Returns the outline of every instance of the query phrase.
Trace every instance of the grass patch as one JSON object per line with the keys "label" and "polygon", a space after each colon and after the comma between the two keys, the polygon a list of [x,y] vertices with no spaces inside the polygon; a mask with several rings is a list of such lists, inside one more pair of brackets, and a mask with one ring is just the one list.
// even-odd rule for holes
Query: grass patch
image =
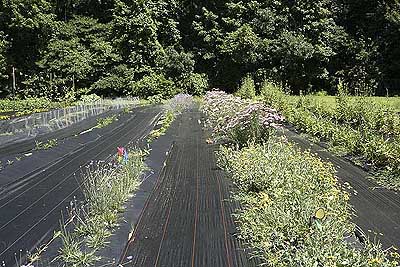
{"label": "grass patch", "polygon": [[154,130],[149,134],[148,141],[151,142],[163,135],[164,135],[175,119],[176,117],[175,113],[172,111],[167,111],[164,116],[159,122],[160,125],[162,125],[160,129]]}
{"label": "grass patch", "polygon": [[29,98],[24,100],[12,99],[0,99],[0,119],[7,119],[11,117],[15,117],[27,115],[34,113],[47,111],[53,109],[64,107],[68,104],[67,103],[59,102],[54,102],[46,98]]}
{"label": "grass patch", "polygon": [[129,158],[126,162],[119,164],[114,160],[112,162],[95,164],[89,165],[84,173],[84,180],[82,187],[86,201],[81,205],[75,203],[69,212],[69,217],[67,221],[61,220],[61,231],[55,234],[61,238],[62,246],[56,259],[57,261],[66,266],[78,267],[93,266],[100,258],[97,254],[98,250],[108,245],[107,241],[118,224],[120,214],[124,209],[124,204],[132,195],[139,185],[139,178],[146,168],[144,161],[146,155],[145,151],[138,150],[129,152]]}

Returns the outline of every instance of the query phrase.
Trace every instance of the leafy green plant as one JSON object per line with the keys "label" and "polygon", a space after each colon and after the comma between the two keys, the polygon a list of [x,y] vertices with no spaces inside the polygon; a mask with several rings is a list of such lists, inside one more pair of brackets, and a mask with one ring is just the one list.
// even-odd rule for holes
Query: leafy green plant
{"label": "leafy green plant", "polygon": [[46,150],[50,149],[58,145],[57,139],[51,139],[45,142],[37,141],[35,141],[35,150]]}
{"label": "leafy green plant", "polygon": [[327,105],[320,97],[310,96],[293,97],[285,94],[281,88],[267,81],[261,90],[264,101],[281,111],[285,116],[288,122],[294,125],[297,129],[321,140],[327,143],[330,150],[341,156],[346,156],[355,160],[360,161],[361,156],[361,165],[369,164],[379,173],[384,173],[391,179],[385,179],[374,176],[378,182],[389,188],[400,189],[399,177],[400,147],[400,118],[394,109],[381,103],[374,101],[374,98],[348,96],[346,87],[340,82],[338,86],[339,93],[334,100]]}
{"label": "leafy green plant", "polygon": [[205,93],[209,86],[208,77],[206,74],[202,73],[201,74],[197,73],[192,73],[188,78],[183,81],[183,87],[187,93],[192,95],[199,96],[203,95]]}
{"label": "leafy green plant", "polygon": [[253,78],[250,76],[246,76],[242,81],[241,85],[239,89],[236,93],[236,95],[244,99],[252,99],[255,97],[256,93],[255,88],[255,84]]}
{"label": "leafy green plant", "polygon": [[103,118],[99,118],[97,119],[97,123],[95,127],[96,128],[103,128],[109,125],[115,121],[116,119],[117,121],[117,116],[115,115],[111,116],[110,116]]}
{"label": "leafy green plant", "polygon": [[107,240],[116,226],[119,219],[119,213],[124,209],[123,204],[131,195],[135,191],[139,184],[139,177],[146,168],[144,161],[145,151],[137,150],[129,153],[128,160],[121,164],[105,163],[89,167],[84,176],[84,180],[82,186],[85,198],[85,204],[81,207],[76,207],[72,210],[70,221],[73,225],[67,229],[62,221],[62,232],[60,236],[63,244],[58,258],[62,263],[77,267],[92,266],[101,258],[96,253],[99,249],[107,245]]}
{"label": "leafy green plant", "polygon": [[167,111],[164,117],[159,122],[160,125],[162,125],[160,129],[154,130],[150,133],[148,138],[148,142],[151,142],[156,139],[165,134],[165,133],[168,129],[176,117],[175,113],[173,111],[169,110],[170,111]]}
{"label": "leafy green plant", "polygon": [[179,91],[175,84],[172,80],[167,79],[164,75],[160,74],[153,73],[143,77],[142,79],[132,84],[132,95],[137,96],[144,98],[151,96],[160,95],[164,98],[168,98],[173,96]]}

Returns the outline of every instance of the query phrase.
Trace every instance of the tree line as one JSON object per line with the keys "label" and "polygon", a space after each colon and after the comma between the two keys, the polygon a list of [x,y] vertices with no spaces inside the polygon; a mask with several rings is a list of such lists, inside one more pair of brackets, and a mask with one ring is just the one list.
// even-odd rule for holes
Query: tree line
{"label": "tree line", "polygon": [[181,90],[194,94],[201,94],[206,88],[217,87],[230,91],[235,90],[243,77],[250,75],[258,86],[267,78],[288,86],[295,93],[310,93],[322,90],[334,93],[340,80],[353,94],[365,93],[397,95],[400,91],[400,0],[221,0],[217,1],[181,0],[0,0],[0,96],[31,96],[70,97],[91,92],[106,96],[134,95],[144,97],[152,95],[170,96]]}

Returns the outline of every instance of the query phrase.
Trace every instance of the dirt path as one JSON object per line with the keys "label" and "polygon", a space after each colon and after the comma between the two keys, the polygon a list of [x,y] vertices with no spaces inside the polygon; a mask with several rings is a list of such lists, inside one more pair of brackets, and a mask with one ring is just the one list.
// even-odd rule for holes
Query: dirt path
{"label": "dirt path", "polygon": [[384,188],[376,183],[367,178],[369,174],[348,161],[333,155],[325,149],[320,146],[305,139],[293,131],[285,131],[285,135],[292,141],[296,142],[302,149],[309,149],[325,161],[332,162],[337,170],[337,175],[342,183],[346,182],[350,184],[352,188],[348,190],[350,194],[350,201],[354,208],[356,216],[354,219],[355,223],[368,235],[370,236],[371,240],[378,239],[382,244],[386,248],[393,246],[400,249],[400,196],[398,192]]}
{"label": "dirt path", "polygon": [[[11,183],[3,183],[0,198],[0,265],[9,267],[16,264],[15,258],[19,259],[49,236],[58,226],[61,213],[74,197],[81,200],[82,196],[80,185],[82,180],[80,168],[93,160],[105,160],[117,147],[142,138],[149,133],[160,115],[160,108],[143,112],[135,112],[119,123],[111,131],[107,131],[94,142],[85,143],[75,151],[64,151],[64,155],[44,168],[40,168],[21,177],[14,177]],[[35,164],[35,155],[23,162],[28,169],[28,164]],[[8,171],[13,171],[11,166]]]}
{"label": "dirt path", "polygon": [[180,118],[178,134],[166,163],[138,221],[136,228],[121,258],[122,266],[223,266],[255,266],[255,263],[249,260],[234,235],[235,231],[231,212],[237,207],[232,202],[228,201],[231,188],[223,173],[216,166],[214,155],[214,147],[206,144],[206,139],[199,122],[200,116],[199,112],[188,112]]}

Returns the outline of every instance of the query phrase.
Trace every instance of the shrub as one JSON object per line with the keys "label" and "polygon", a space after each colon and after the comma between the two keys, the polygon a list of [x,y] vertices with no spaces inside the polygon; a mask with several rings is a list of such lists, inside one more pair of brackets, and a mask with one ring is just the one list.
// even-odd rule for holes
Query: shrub
{"label": "shrub", "polygon": [[144,76],[142,79],[132,84],[132,93],[134,96],[138,96],[142,98],[146,98],[150,96],[156,95],[160,95],[164,98],[169,98],[173,96],[179,92],[174,82],[166,78],[161,74],[152,73],[152,74]]}
{"label": "shrub", "polygon": [[81,96],[80,101],[81,102],[85,104],[88,103],[93,103],[101,100],[101,97],[95,94],[91,94],[89,95],[85,95]]}
{"label": "shrub", "polygon": [[208,77],[206,74],[202,73],[201,74],[197,73],[191,73],[190,75],[184,82],[183,88],[185,88],[185,91],[189,94],[198,96],[203,95],[208,88],[209,84],[208,81]]}
{"label": "shrub", "polygon": [[250,76],[246,76],[242,81],[241,85],[239,89],[236,93],[236,95],[244,99],[250,99],[254,98],[256,94],[255,85],[253,78]]}
{"label": "shrub", "polygon": [[206,94],[205,100],[203,106],[203,111],[207,114],[209,119],[208,122],[217,137],[222,138],[227,138],[241,147],[246,145],[249,143],[256,143],[261,142],[267,139],[270,133],[272,128],[274,128],[283,121],[283,117],[274,110],[260,103],[252,102],[218,91],[213,91]]}
{"label": "shrub", "polygon": [[328,143],[330,150],[342,156],[347,156],[363,163],[367,163],[392,178],[388,179],[377,178],[379,182],[386,187],[400,189],[399,169],[400,161],[400,118],[394,109],[374,102],[369,98],[363,97],[351,97],[347,95],[345,87],[340,83],[338,89],[339,93],[332,105],[326,105],[314,96],[305,96],[295,97],[289,96],[283,92],[282,88],[266,81],[261,91],[264,102],[281,111],[285,116],[288,122],[292,124],[299,130]]}

